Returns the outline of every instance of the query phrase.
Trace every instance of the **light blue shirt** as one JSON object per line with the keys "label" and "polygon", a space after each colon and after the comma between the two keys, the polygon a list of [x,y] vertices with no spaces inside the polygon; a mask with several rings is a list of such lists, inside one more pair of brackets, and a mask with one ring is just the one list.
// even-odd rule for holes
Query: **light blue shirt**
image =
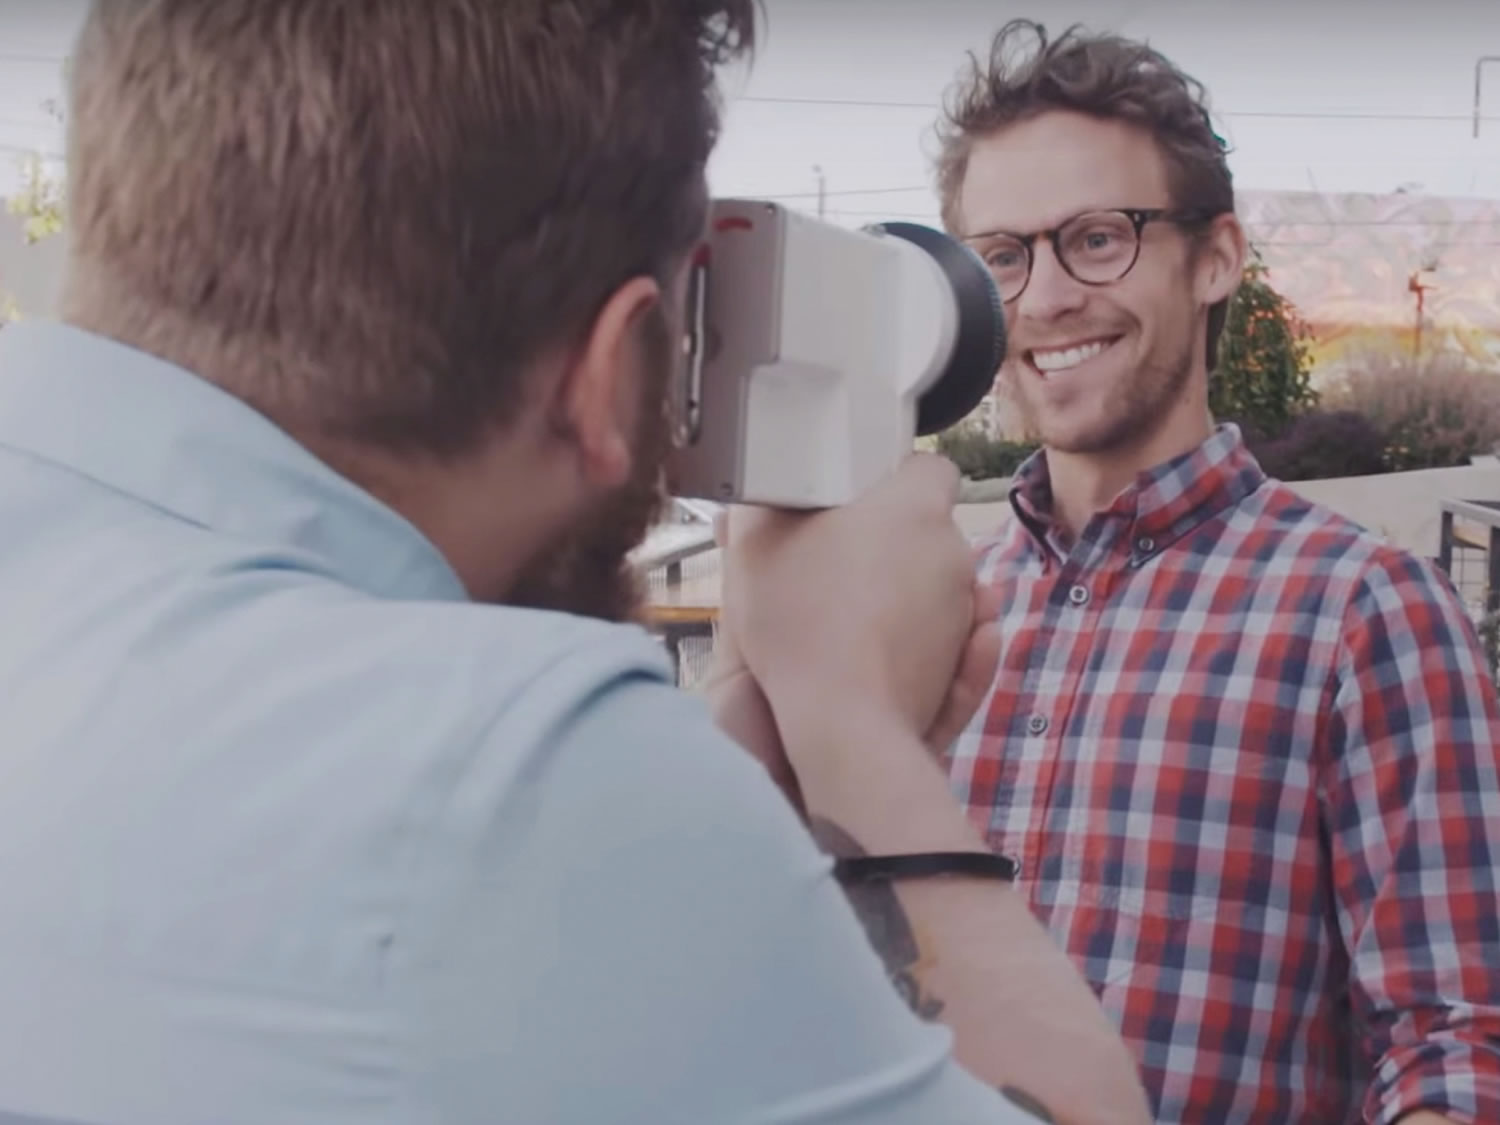
{"label": "light blue shirt", "polygon": [[716,730],[700,703],[673,688],[660,646],[637,628],[471,603],[437,550],[397,514],[335,474],[248,407],[181,369],[66,326],[26,322],[0,331],[0,1121],[112,1125],[361,1125],[1002,1122],[1022,1119],[951,1061],[949,1033],[918,1021],[895,994],[821,856],[761,769]]}

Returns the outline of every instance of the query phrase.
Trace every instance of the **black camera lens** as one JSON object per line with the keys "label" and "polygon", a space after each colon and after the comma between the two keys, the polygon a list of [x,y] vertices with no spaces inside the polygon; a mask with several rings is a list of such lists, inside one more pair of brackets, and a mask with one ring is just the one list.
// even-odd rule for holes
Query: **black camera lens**
{"label": "black camera lens", "polygon": [[948,364],[936,382],[921,397],[918,404],[917,433],[922,436],[940,432],[963,420],[976,409],[991,390],[1005,355],[1007,340],[1003,304],[991,274],[979,257],[968,247],[935,228],[904,222],[876,223],[868,229],[904,239],[924,250],[937,262],[953,291],[958,311],[957,331]]}

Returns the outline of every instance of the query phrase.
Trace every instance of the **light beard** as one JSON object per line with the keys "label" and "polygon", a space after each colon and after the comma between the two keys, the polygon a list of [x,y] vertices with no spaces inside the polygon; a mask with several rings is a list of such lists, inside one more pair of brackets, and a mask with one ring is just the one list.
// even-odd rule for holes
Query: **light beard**
{"label": "light beard", "polygon": [[1131,371],[1124,383],[1110,388],[1104,417],[1098,425],[1075,433],[1059,434],[1046,425],[1045,412],[1039,410],[1021,389],[1024,384],[1012,379],[1012,396],[1026,431],[1048,448],[1074,455],[1113,454],[1145,445],[1168,422],[1190,382],[1193,371],[1193,334],[1189,323],[1176,336],[1182,342],[1167,355],[1148,356],[1142,364]]}
{"label": "light beard", "polygon": [[671,448],[671,424],[665,407],[672,357],[668,324],[658,307],[642,326],[643,376],[631,480],[598,501],[578,525],[541,552],[521,574],[504,600],[509,605],[562,612],[617,622],[642,621],[647,603],[647,578],[628,558],[664,512],[667,501],[662,472]]}

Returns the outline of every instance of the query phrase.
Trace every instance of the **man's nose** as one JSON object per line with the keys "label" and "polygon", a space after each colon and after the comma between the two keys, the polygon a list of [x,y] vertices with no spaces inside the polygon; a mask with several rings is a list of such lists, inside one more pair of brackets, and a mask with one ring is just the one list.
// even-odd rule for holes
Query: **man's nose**
{"label": "man's nose", "polygon": [[1036,243],[1029,282],[1016,302],[1015,312],[1018,318],[1046,321],[1079,310],[1087,300],[1087,287],[1070,275],[1058,258],[1053,247],[1043,238]]}

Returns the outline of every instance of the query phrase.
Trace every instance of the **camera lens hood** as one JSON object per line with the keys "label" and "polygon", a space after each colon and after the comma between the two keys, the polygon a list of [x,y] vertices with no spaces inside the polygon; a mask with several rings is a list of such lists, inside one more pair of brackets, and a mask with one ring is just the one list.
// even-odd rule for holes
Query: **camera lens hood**
{"label": "camera lens hood", "polygon": [[904,222],[884,222],[868,228],[913,243],[935,260],[953,291],[958,313],[957,330],[947,367],[918,401],[917,434],[928,435],[947,429],[972,413],[992,388],[1006,352],[1007,340],[1003,304],[989,271],[974,251],[935,228]]}

